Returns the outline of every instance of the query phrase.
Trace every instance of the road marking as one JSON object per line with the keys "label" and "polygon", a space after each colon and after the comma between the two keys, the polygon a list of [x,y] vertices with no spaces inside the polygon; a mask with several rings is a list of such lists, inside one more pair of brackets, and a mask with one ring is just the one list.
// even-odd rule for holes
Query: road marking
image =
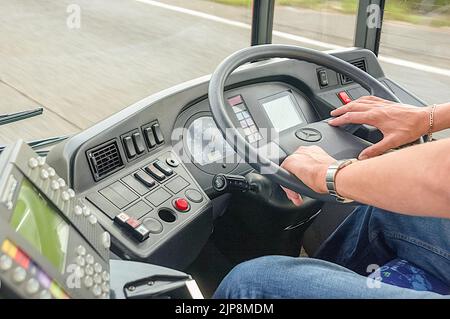
{"label": "road marking", "polygon": [[[237,21],[220,17],[206,13],[172,5],[152,0],[135,0],[138,2],[169,10],[201,18],[220,23],[246,29],[251,29],[251,25]],[[414,62],[397,58],[385,56],[379,56],[379,60],[386,63],[394,65],[401,66],[421,71],[450,77],[450,70]],[[284,32],[274,30],[272,35],[285,39],[293,41],[311,45],[329,50],[344,49],[345,47],[308,38]]]}

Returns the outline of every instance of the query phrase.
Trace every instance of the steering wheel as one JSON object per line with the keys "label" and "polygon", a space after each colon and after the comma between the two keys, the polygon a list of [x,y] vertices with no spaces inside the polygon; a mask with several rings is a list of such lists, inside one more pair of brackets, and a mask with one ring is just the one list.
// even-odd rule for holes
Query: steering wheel
{"label": "steering wheel", "polygon": [[[369,74],[347,62],[328,54],[315,50],[295,46],[283,45],[262,45],[248,48],[239,51],[226,58],[218,67],[213,74],[209,86],[209,99],[211,112],[218,128],[226,140],[243,159],[258,172],[267,176],[271,181],[290,189],[300,194],[319,200],[336,203],[336,199],[332,196],[327,194],[318,194],[308,187],[295,176],[284,169],[262,154],[241,135],[229,115],[224,95],[225,87],[227,80],[234,70],[246,63],[263,59],[278,58],[285,58],[305,61],[322,66],[349,77],[366,89],[373,95],[393,101],[399,102],[398,98],[381,83]],[[320,133],[321,139],[313,143],[296,138],[295,131],[279,140],[279,147],[288,154],[292,152],[301,145],[318,145],[337,159],[355,157],[365,148],[369,146],[369,142],[363,140],[339,128],[332,127],[324,121],[302,125],[302,129],[310,129]],[[282,145],[285,138],[289,142]]]}

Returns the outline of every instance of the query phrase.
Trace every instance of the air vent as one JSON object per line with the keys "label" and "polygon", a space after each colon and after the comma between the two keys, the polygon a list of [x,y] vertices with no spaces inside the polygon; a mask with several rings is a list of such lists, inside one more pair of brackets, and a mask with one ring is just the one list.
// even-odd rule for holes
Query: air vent
{"label": "air vent", "polygon": [[[350,63],[356,67],[364,71],[364,72],[368,72],[367,71],[365,60],[361,59],[362,60],[358,60],[351,62]],[[341,74],[340,76],[341,78],[341,82],[343,85],[348,84],[353,82],[354,81],[350,78]]]}
{"label": "air vent", "polygon": [[116,141],[110,141],[91,150],[87,151],[87,155],[88,159],[95,181],[100,180],[110,175],[118,170],[123,166],[123,162],[121,156],[119,152],[118,145]]}

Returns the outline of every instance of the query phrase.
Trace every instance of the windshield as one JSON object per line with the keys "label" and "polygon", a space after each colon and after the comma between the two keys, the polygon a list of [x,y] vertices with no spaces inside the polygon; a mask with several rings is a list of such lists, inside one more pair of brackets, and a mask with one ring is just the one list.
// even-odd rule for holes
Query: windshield
{"label": "windshield", "polygon": [[[39,1],[15,0],[0,3],[0,111],[2,115],[43,107],[43,115],[20,122],[0,126],[0,144],[5,144],[20,138],[30,141],[43,138],[69,135],[79,132],[147,96],[174,85],[211,73],[221,60],[233,52],[251,44],[252,0],[76,0],[53,0]],[[429,104],[450,101],[450,93],[445,86],[450,80],[449,60],[450,42],[450,0],[387,0],[380,49],[380,61],[387,75],[412,91]],[[273,43],[293,44],[323,50],[354,46],[359,0],[276,0],[275,5],[273,29]]]}

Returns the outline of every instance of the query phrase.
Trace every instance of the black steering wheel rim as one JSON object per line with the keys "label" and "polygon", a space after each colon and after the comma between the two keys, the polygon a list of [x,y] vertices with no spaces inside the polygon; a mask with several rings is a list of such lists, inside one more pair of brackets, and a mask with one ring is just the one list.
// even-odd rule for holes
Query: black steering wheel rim
{"label": "black steering wheel rim", "polygon": [[303,195],[320,200],[335,202],[335,198],[327,194],[318,194],[308,187],[295,176],[264,156],[241,135],[228,114],[224,94],[226,82],[229,77],[237,68],[246,63],[264,59],[277,58],[285,58],[299,60],[316,64],[331,69],[350,78],[369,91],[372,95],[398,102],[398,98],[380,82],[369,74],[345,61],[326,53],[311,49],[286,45],[263,45],[247,48],[239,51],[226,58],[217,68],[211,78],[208,92],[211,111],[217,126],[226,140],[245,161],[256,170],[261,173],[264,167],[266,172],[272,172],[266,176],[276,183]]}

